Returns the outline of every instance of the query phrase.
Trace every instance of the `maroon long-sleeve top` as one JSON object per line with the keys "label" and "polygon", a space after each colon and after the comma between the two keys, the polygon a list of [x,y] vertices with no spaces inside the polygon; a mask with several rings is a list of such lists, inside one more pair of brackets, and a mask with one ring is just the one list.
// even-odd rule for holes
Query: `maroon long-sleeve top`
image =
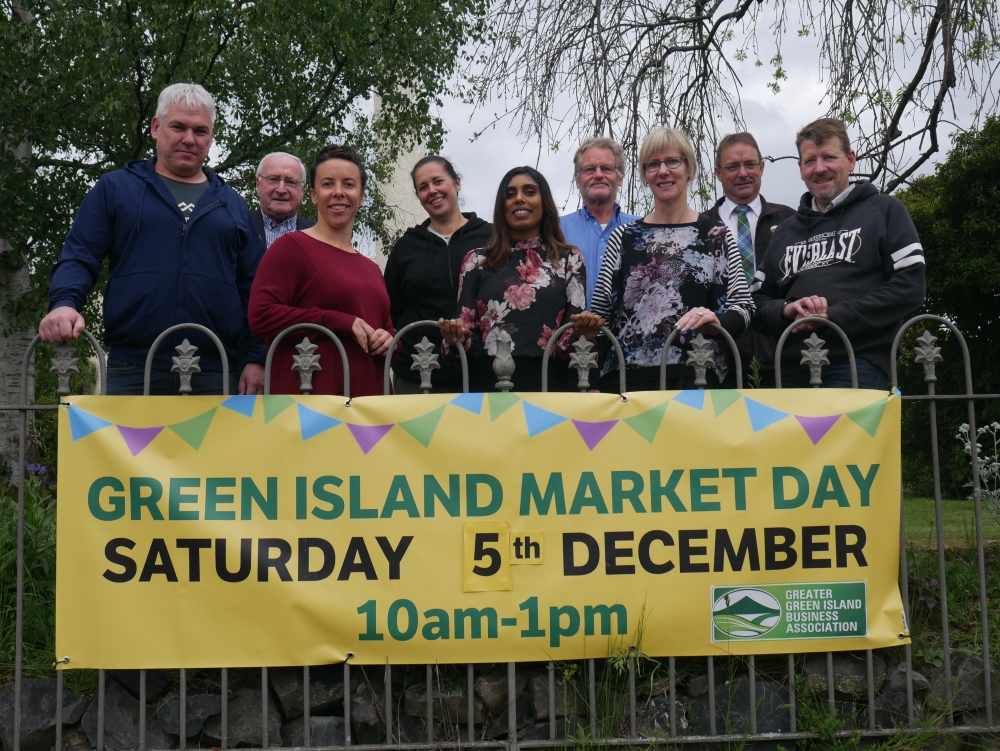
{"label": "maroon long-sleeve top", "polygon": [[[372,357],[358,345],[351,330],[355,320],[359,317],[375,329],[381,328],[394,334],[390,314],[390,303],[383,277],[377,265],[362,254],[341,249],[298,231],[280,236],[267,250],[255,276],[249,303],[249,322],[253,334],[266,338],[268,349],[279,331],[298,323],[315,323],[327,327],[341,339],[347,354],[352,396],[381,395],[385,357]],[[284,338],[275,353],[271,371],[271,394],[300,394],[300,373],[292,370],[293,358],[299,352],[294,348],[306,334],[317,345],[321,368],[313,377],[313,394],[343,394],[343,376],[340,356],[333,342],[318,332],[292,333]]]}

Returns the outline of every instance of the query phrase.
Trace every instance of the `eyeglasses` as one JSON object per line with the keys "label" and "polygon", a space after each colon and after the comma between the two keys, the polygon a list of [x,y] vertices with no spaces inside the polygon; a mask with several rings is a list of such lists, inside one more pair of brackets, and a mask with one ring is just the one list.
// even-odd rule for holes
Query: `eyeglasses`
{"label": "eyeglasses", "polygon": [[645,172],[649,174],[654,174],[659,171],[661,165],[666,167],[671,170],[675,170],[682,166],[688,160],[683,156],[678,157],[673,157],[662,160],[651,160],[645,164]]}
{"label": "eyeglasses", "polygon": [[588,177],[591,177],[595,175],[599,172],[606,174],[616,174],[617,172],[616,167],[609,165],[598,165],[584,168],[580,170],[580,173]]}
{"label": "eyeglasses", "polygon": [[267,176],[260,178],[270,187],[278,187],[283,181],[287,189],[297,189],[302,185],[302,181],[292,178],[277,176]]}
{"label": "eyeglasses", "polygon": [[761,163],[760,161],[747,161],[740,163],[731,163],[722,166],[722,169],[728,173],[733,174],[738,172],[742,166],[747,172],[751,172],[757,169]]}

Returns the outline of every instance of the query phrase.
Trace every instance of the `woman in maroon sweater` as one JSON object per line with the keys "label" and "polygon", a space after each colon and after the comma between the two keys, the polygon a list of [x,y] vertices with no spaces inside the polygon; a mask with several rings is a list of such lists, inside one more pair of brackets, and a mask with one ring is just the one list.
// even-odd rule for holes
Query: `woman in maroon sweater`
{"label": "woman in maroon sweater", "polygon": [[[390,316],[390,302],[379,266],[353,248],[353,221],[363,199],[368,174],[353,148],[334,144],[321,150],[310,168],[311,200],[317,208],[318,220],[313,228],[283,235],[270,246],[259,266],[250,295],[249,319],[252,332],[266,339],[268,348],[281,330],[300,323],[316,323],[331,329],[341,340],[347,353],[352,396],[381,395],[384,360],[394,333]],[[318,332],[307,332],[311,341],[318,345],[321,369],[313,374],[313,394],[344,394],[341,359],[333,342]],[[271,371],[271,394],[297,394],[300,390],[299,372],[291,370],[301,336],[294,333],[285,336],[274,355]]]}

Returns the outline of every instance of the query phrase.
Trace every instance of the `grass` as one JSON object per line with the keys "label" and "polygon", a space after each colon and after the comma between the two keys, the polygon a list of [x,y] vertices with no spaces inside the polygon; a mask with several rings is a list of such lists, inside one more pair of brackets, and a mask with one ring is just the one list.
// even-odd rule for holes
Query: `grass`
{"label": "grass", "polygon": [[[934,499],[925,497],[907,497],[903,499],[908,544],[911,548],[936,550],[937,536]],[[973,502],[969,500],[942,500],[942,519],[946,549],[955,548],[975,548],[975,523]],[[1000,527],[984,510],[984,538],[988,543],[1000,541]]]}

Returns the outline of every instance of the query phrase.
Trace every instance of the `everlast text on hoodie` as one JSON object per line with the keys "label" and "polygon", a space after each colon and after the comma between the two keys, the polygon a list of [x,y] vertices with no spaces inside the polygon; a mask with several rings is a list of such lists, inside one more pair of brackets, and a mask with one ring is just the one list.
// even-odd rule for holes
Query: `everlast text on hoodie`
{"label": "everlast text on hoodie", "polygon": [[[779,336],[790,323],[781,317],[781,308],[788,302],[814,295],[828,299],[828,319],[842,328],[849,338],[856,357],[866,359],[888,373],[891,343],[902,321],[923,305],[925,290],[925,267],[923,250],[914,225],[904,205],[894,197],[882,194],[868,181],[854,184],[842,201],[823,214],[813,209],[813,195],[805,193],[795,215],[779,225],[773,236],[764,266],[758,270],[751,290],[758,310],[753,323],[762,332]],[[788,372],[800,371],[807,367],[800,364],[803,342],[812,332],[789,335],[783,350],[782,368]],[[835,332],[820,328],[815,333],[826,341],[830,360],[847,357],[845,348]]]}
{"label": "everlast text on hoodie", "polygon": [[[461,264],[467,252],[487,246],[493,226],[473,213],[463,213],[468,221],[453,234],[449,243],[429,230],[430,219],[422,224],[408,229],[392,248],[385,267],[385,280],[390,300],[391,318],[397,331],[416,321],[455,317]],[[396,377],[419,382],[419,373],[411,369],[414,346],[425,336],[435,344],[435,352],[439,354],[440,336],[429,327],[413,330],[403,337],[401,350],[393,367]],[[440,369],[433,372],[432,383],[437,388],[461,391],[461,370],[457,358],[440,358]]]}

